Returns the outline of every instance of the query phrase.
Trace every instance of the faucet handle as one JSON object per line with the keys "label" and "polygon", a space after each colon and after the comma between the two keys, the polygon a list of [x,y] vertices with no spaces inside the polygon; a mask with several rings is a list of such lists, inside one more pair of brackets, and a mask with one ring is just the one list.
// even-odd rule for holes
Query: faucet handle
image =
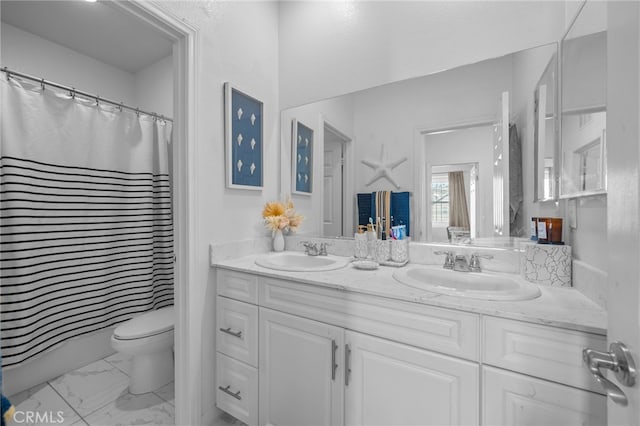
{"label": "faucet handle", "polygon": [[448,269],[453,269],[454,267],[455,262],[454,257],[455,259],[455,253],[452,251],[443,251],[437,250],[433,252],[435,253],[433,254],[440,255],[444,255],[446,256],[443,268]]}
{"label": "faucet handle", "polygon": [[309,254],[309,251],[310,249],[313,245],[314,244],[308,241],[301,241],[298,243],[305,247],[305,254]]}
{"label": "faucet handle", "polygon": [[472,272],[481,272],[480,258],[488,259],[492,259],[494,257],[491,255],[481,254],[477,253],[473,253],[470,259],[469,266]]}
{"label": "faucet handle", "polygon": [[332,245],[332,244],[325,242],[321,242],[320,245],[319,251],[319,255],[326,256],[328,255],[327,251],[327,247]]}

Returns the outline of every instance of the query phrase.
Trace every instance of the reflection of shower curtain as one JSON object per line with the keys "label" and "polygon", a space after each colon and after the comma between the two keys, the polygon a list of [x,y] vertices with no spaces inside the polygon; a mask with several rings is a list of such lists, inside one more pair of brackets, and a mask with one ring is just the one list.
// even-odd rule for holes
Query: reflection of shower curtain
{"label": "reflection of shower curtain", "polygon": [[456,227],[460,227],[466,230],[470,230],[469,214],[464,181],[464,174],[462,171],[448,172],[449,188],[449,226]]}
{"label": "reflection of shower curtain", "polygon": [[167,147],[171,126],[134,113],[122,112],[100,105],[18,82],[0,81],[2,100],[1,192],[1,287],[2,360],[5,366],[18,364],[72,338],[106,328],[123,321],[137,313],[173,304],[173,247],[170,188],[167,159]]}

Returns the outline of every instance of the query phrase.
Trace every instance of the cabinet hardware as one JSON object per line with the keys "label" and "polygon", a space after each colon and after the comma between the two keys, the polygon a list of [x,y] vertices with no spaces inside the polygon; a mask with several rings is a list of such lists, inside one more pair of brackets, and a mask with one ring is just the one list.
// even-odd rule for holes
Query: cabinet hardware
{"label": "cabinet hardware", "polygon": [[637,373],[633,359],[630,352],[624,344],[620,342],[610,343],[610,352],[602,352],[587,348],[583,350],[583,360],[589,371],[597,381],[603,386],[607,393],[614,403],[625,406],[629,403],[624,392],[616,385],[605,377],[599,369],[604,368],[614,371],[616,377],[621,384],[625,386],[631,387],[635,385]]}
{"label": "cabinet hardware", "polygon": [[231,385],[227,385],[226,387],[219,386],[218,389],[235,398],[239,400],[241,400],[242,399],[240,395],[240,390],[236,392],[235,393],[229,390],[230,386]]}
{"label": "cabinet hardware", "polygon": [[225,333],[238,338],[242,338],[242,331],[239,331],[235,332],[231,330],[231,327],[229,327],[225,329],[224,328],[220,328],[220,332],[221,331]]}
{"label": "cabinet hardware", "polygon": [[351,372],[351,349],[349,344],[345,345],[345,386],[349,386],[349,380]]}
{"label": "cabinet hardware", "polygon": [[335,340],[332,340],[332,380],[335,381],[336,377],[336,371],[338,367],[336,360],[336,352],[338,348],[338,345],[337,345]]}

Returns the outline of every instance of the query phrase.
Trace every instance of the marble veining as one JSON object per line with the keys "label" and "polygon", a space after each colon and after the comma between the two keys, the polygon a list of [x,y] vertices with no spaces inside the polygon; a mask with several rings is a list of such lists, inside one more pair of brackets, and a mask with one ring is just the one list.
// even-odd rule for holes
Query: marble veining
{"label": "marble veining", "polygon": [[535,299],[526,301],[490,301],[458,298],[417,289],[399,283],[391,276],[395,268],[382,266],[375,271],[365,271],[359,270],[350,265],[342,269],[322,272],[289,272],[265,269],[255,264],[256,254],[220,262],[214,266],[228,269],[259,274],[263,276],[291,280],[301,283],[335,289],[346,292],[365,294],[441,307],[506,318],[601,334],[606,334],[607,318],[605,310],[575,289],[540,285],[541,296]]}
{"label": "marble veining", "polygon": [[[19,393],[11,397],[10,400],[18,412],[24,413],[31,412],[38,413],[42,416],[48,416],[49,423],[54,419],[57,424],[67,426],[76,424],[80,425],[83,424],[79,414],[75,412],[72,408],[48,383],[45,383]],[[20,416],[16,421],[20,420],[25,416]]]}
{"label": "marble veining", "polygon": [[128,376],[104,360],[99,360],[82,368],[66,374],[50,382],[51,386],[72,406],[72,408],[82,416],[86,415],[101,407],[105,404],[115,399],[127,390],[129,381]]}
{"label": "marble veining", "polygon": [[[45,424],[58,424],[68,426],[101,426],[146,424],[155,425],[173,425],[175,417],[174,388],[173,382],[151,393],[140,395],[133,395],[128,392],[128,373],[131,362],[131,356],[117,353],[106,358],[66,374],[52,381],[38,385],[28,390],[9,397],[18,410],[35,412],[41,415],[55,415],[54,422],[45,422]],[[123,375],[126,380],[122,381]]]}
{"label": "marble veining", "polygon": [[121,426],[151,424],[152,425],[174,425],[175,411],[174,406],[153,393],[148,393],[140,395],[134,395],[126,393],[84,418],[89,425],[100,425]]}

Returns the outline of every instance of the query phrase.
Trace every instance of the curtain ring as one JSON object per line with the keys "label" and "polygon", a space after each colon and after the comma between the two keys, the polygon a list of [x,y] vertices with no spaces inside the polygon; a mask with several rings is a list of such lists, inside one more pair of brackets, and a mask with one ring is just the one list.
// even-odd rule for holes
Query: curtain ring
{"label": "curtain ring", "polygon": [[4,72],[5,72],[7,77],[7,81],[9,81],[11,77],[11,73],[8,68],[8,67],[5,66],[4,68]]}
{"label": "curtain ring", "polygon": [[43,92],[45,89],[45,80],[43,77],[41,80],[41,88]]}
{"label": "curtain ring", "polygon": [[96,106],[99,106],[100,104],[100,99],[99,95],[96,95]]}
{"label": "curtain ring", "polygon": [[124,111],[123,110],[123,102],[122,102],[117,106],[119,107],[117,107],[120,112]]}
{"label": "curtain ring", "polygon": [[140,118],[140,112],[139,108],[136,108],[135,112],[138,118],[139,116]]}
{"label": "curtain ring", "polygon": [[76,98],[76,91],[74,87],[72,87],[72,89],[69,94],[73,100],[74,99]]}

